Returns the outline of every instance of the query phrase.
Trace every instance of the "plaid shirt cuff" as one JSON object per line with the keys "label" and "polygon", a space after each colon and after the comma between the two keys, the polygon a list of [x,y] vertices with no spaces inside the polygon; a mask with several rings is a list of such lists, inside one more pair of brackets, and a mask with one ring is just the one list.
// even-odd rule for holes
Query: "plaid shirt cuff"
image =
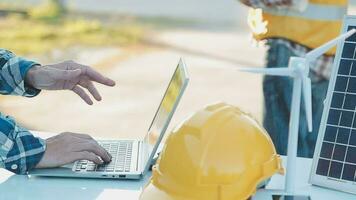
{"label": "plaid shirt cuff", "polygon": [[[19,64],[22,74],[21,73],[22,80],[25,80],[25,77],[28,71],[28,70],[37,65],[39,65],[39,64],[33,61],[26,60],[22,58],[19,57]],[[35,88],[29,85],[24,81],[23,82],[24,84],[20,86],[23,86],[23,88],[21,88],[24,92],[22,96],[31,97],[37,96],[40,92],[41,90]]]}
{"label": "plaid shirt cuff", "polygon": [[17,174],[24,174],[28,171],[34,168],[42,158],[46,148],[46,144],[44,140],[33,136],[29,131],[23,128],[16,125],[12,118],[8,117],[0,116],[1,119],[0,124],[0,167],[4,168]]}
{"label": "plaid shirt cuff", "polygon": [[27,73],[30,68],[38,64],[38,63],[24,59],[20,57],[15,56],[12,52],[2,49],[0,49],[0,80],[2,83],[0,86],[0,93],[7,95],[18,95],[22,96],[31,97],[36,96],[41,91],[26,84],[24,80]]}

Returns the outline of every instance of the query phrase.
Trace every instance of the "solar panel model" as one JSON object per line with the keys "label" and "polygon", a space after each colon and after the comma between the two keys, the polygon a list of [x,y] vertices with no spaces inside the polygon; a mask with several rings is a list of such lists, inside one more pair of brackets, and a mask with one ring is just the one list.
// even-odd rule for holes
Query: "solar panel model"
{"label": "solar panel model", "polygon": [[[315,150],[312,169],[310,179],[310,183],[321,186],[356,194],[356,33],[338,45],[331,76],[326,99],[324,103],[324,109]],[[352,29],[356,29],[356,16],[345,16],[342,32],[346,32]]]}

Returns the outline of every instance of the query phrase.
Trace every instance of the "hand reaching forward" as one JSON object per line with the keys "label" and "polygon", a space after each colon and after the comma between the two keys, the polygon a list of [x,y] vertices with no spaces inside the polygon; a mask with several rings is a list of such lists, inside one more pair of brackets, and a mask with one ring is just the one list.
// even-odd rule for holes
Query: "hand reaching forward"
{"label": "hand reaching forward", "polygon": [[46,139],[46,150],[41,160],[37,165],[36,168],[47,168],[58,167],[67,164],[71,163],[78,160],[88,160],[93,162],[97,164],[102,164],[105,162],[110,162],[112,158],[110,154],[102,147],[91,137],[89,135],[65,132],[53,137]]}
{"label": "hand reaching forward", "polygon": [[85,91],[84,88],[88,90],[91,95],[98,101],[102,99],[98,91],[94,85],[92,81],[108,86],[112,86],[116,85],[114,81],[104,76],[90,67],[88,66],[82,65],[72,61],[67,61],[56,64],[41,66],[35,66],[30,69],[27,73],[25,79],[26,83],[33,87],[38,89],[55,90],[71,90],[82,98],[87,104],[91,105],[94,103],[89,96]]}

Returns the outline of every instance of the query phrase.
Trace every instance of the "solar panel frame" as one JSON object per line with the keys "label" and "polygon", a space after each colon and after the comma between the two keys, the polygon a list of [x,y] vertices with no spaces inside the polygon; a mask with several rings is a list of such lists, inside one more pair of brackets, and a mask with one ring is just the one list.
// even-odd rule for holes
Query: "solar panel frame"
{"label": "solar panel frame", "polygon": [[[356,33],[344,41],[338,45],[330,80],[326,98],[324,102],[324,108],[318,135],[309,182],[312,184],[346,192],[356,194],[356,146],[354,147],[356,143],[356,53]],[[347,32],[349,27],[356,27],[356,16],[345,16],[342,29],[342,33]],[[330,145],[334,145],[331,153],[330,151]],[[346,65],[349,65],[349,72],[347,69]],[[350,81],[352,87],[349,88]],[[349,156],[351,151],[353,156]],[[348,52],[343,48],[348,49]],[[348,140],[346,145],[346,139]],[[349,60],[344,58],[349,58]]]}

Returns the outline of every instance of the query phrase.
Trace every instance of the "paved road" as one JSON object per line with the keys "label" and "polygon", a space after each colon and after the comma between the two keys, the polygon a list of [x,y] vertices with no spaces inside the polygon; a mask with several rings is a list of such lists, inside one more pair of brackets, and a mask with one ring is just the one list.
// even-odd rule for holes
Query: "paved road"
{"label": "paved road", "polygon": [[244,16],[247,10],[236,0],[164,0],[149,0],[151,1],[143,0],[106,0],[99,4],[97,0],[72,0],[74,1],[67,1],[71,8],[88,11],[101,12],[107,12],[122,13],[138,16],[165,17],[185,19],[205,21],[209,22],[237,24],[237,22],[245,23],[245,19]]}

